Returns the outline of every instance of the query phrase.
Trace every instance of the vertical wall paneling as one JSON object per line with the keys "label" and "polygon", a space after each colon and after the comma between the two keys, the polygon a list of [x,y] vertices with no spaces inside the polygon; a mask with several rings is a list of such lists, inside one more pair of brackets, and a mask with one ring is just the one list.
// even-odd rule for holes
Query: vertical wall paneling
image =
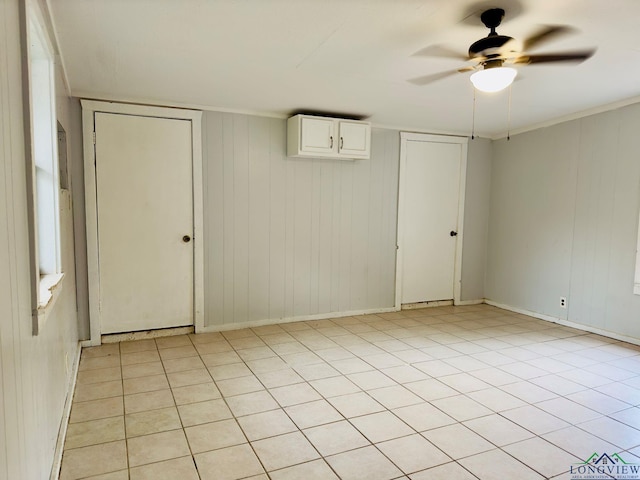
{"label": "vertical wall paneling", "polygon": [[287,123],[283,120],[214,112],[205,112],[206,174],[205,184],[207,292],[206,326],[265,322],[357,311],[392,309],[395,278],[395,211],[397,205],[398,131],[379,130],[373,135],[376,148],[370,160],[356,161],[287,158],[285,152]]}
{"label": "vertical wall paneling", "polygon": [[233,173],[233,191],[229,202],[233,210],[234,220],[233,232],[234,244],[233,266],[234,270],[233,281],[233,307],[234,317],[248,319],[249,285],[249,216],[250,202],[249,179],[249,143],[251,139],[249,133],[248,116],[236,116],[233,120],[233,150],[234,154]]}
{"label": "vertical wall paneling", "polygon": [[[223,244],[224,260],[221,281],[224,293],[223,300],[223,322],[225,323],[234,318],[235,310],[235,278],[236,272],[235,263],[235,228],[236,218],[233,200],[235,185],[235,175],[233,162],[224,162],[223,167],[223,182],[221,186],[224,197],[223,202],[224,216],[223,225],[218,226],[224,233]],[[223,158],[235,158],[234,125],[234,118],[230,116],[225,116],[223,126]]]}
{"label": "vertical wall paneling", "polygon": [[[486,297],[497,303],[561,320],[599,332],[640,341],[640,296],[632,294],[640,198],[640,164],[637,158],[637,133],[640,129],[640,104],[630,106],[515,136],[509,141],[495,141],[491,181],[491,200],[486,288]],[[559,307],[559,296],[567,296],[567,310]]]}
{"label": "vertical wall paneling", "polygon": [[368,249],[370,234],[370,222],[369,213],[371,206],[369,202],[370,198],[369,194],[371,181],[371,174],[372,160],[366,161],[357,161],[353,163],[352,206],[351,230],[352,234],[350,258],[352,266],[350,290],[350,302],[352,310],[360,310],[366,308],[368,297],[369,282],[362,282],[360,279],[369,277]]}
{"label": "vertical wall paneling", "polygon": [[[66,276],[58,299],[37,337],[31,335],[31,316],[26,179],[25,139],[23,125],[24,111],[22,101],[23,84],[21,70],[20,18],[19,9],[22,3],[17,0],[0,1],[0,480],[49,478],[54,464],[55,449],[73,370],[73,362],[78,352],[73,232],[71,203],[61,204],[60,217],[62,266]],[[69,134],[70,130],[69,102],[60,71],[60,66],[56,64],[57,110],[58,120]],[[71,167],[76,159],[71,155],[69,159]]]}
{"label": "vertical wall paneling", "polygon": [[627,239],[638,238],[639,228],[633,220],[640,217],[640,166],[637,155],[635,143],[640,126],[640,117],[633,115],[633,109],[626,108],[619,112],[616,156],[617,160],[613,179],[614,193],[612,219],[613,224],[610,236],[610,244],[608,296],[610,300],[607,311],[607,318],[612,320],[607,322],[606,329],[615,331],[619,328],[615,319],[624,319],[628,311],[633,311],[634,299],[636,304],[640,304],[639,297],[628,295],[630,281],[633,277],[634,271],[628,267],[634,264],[635,254],[632,245]]}
{"label": "vertical wall paneling", "polygon": [[331,266],[330,281],[331,294],[329,303],[330,305],[330,311],[341,311],[340,300],[341,287],[339,279],[340,271],[342,263],[341,254],[341,215],[343,202],[342,179],[344,175],[344,167],[341,163],[333,162],[331,181],[333,185],[331,201],[331,245],[330,249],[331,255]]}
{"label": "vertical wall paneling", "polygon": [[261,117],[249,117],[248,183],[249,206],[248,229],[248,271],[249,275],[248,288],[248,321],[261,320],[262,313],[259,306],[269,304],[269,288],[262,288],[269,283],[269,245],[270,199],[269,120]]}
{"label": "vertical wall paneling", "polygon": [[547,129],[541,129],[518,136],[494,142],[494,156],[491,180],[491,202],[487,268],[486,295],[491,300],[559,318],[567,319],[567,310],[560,307],[559,296],[568,296],[573,236],[573,220],[575,211],[579,129],[577,123],[566,123]]}
{"label": "vertical wall paneling", "polygon": [[[598,323],[599,319],[606,318],[608,275],[608,265],[610,254],[610,237],[612,233],[614,208],[615,180],[618,160],[617,143],[619,125],[617,112],[610,112],[581,120],[580,152],[574,228],[582,234],[573,241],[572,260],[576,274],[572,276],[571,290],[570,294],[572,311],[584,324],[593,326]],[[609,159],[606,163],[602,161],[603,157]]]}
{"label": "vertical wall paneling", "polygon": [[468,143],[468,154],[464,219],[463,262],[462,268],[461,301],[482,301],[485,297],[484,285],[488,234],[491,181],[491,163],[493,152],[492,144],[490,140],[477,137]]}
{"label": "vertical wall paneling", "polygon": [[[364,260],[371,276],[379,277],[383,274],[381,267],[383,262],[375,249],[378,243],[384,241],[384,236],[381,236],[384,207],[384,186],[383,176],[380,168],[378,162],[370,162],[369,182],[367,190],[367,196],[362,198],[369,204],[369,211],[367,217],[367,236],[370,238],[376,238],[378,242],[370,242],[366,242],[368,248],[362,252],[366,256]],[[380,290],[380,283],[369,285],[364,302],[369,303],[384,295],[384,292]],[[381,151],[385,153],[385,141],[386,139],[384,135],[373,135],[371,150],[376,153]]]}
{"label": "vertical wall paneling", "polygon": [[[381,278],[396,278],[397,226],[398,220],[397,215],[399,176],[400,136],[398,132],[385,132],[384,158],[397,158],[398,162],[384,162],[380,169],[380,173],[383,179],[390,179],[383,182],[382,195],[383,210],[382,211],[382,229],[380,233],[380,244],[382,249],[386,251],[394,251],[393,257],[393,261],[386,261],[382,262],[381,272],[382,272]],[[384,304],[395,303],[395,281],[394,288],[390,290],[380,285],[382,294],[379,298]],[[393,236],[386,235],[391,231],[395,232]],[[376,131],[377,135],[381,134]]]}
{"label": "vertical wall paneling", "polygon": [[283,318],[290,318],[294,317],[295,293],[295,268],[296,264],[295,259],[295,236],[296,232],[295,217],[296,199],[295,195],[296,179],[295,174],[296,162],[290,161],[284,158],[285,167],[285,183],[278,186],[284,190],[285,194],[284,216],[285,220],[284,267],[285,265],[284,298],[284,307]]}
{"label": "vertical wall paneling", "polygon": [[292,316],[296,317],[310,313],[310,297],[311,279],[315,276],[315,272],[311,270],[312,258],[314,254],[311,235],[312,211],[312,197],[314,189],[313,168],[313,162],[296,162],[294,158],[287,161],[293,162],[294,180],[292,187],[295,196],[294,207],[294,222],[293,229],[294,239],[293,262],[294,266],[293,273],[294,277],[293,284],[293,309]]}
{"label": "vertical wall paneling", "polygon": [[[88,298],[88,279],[85,210],[84,179],[84,164],[80,160],[68,165],[72,186],[71,190],[74,220],[74,256],[76,267],[76,297],[78,314],[78,332],[80,341],[90,339],[89,303]],[[82,113],[79,99],[71,99],[69,103],[70,113],[70,138],[75,141],[68,142],[69,148],[68,154],[73,158],[81,159],[83,155],[82,142]]]}
{"label": "vertical wall paneling", "polygon": [[353,265],[350,256],[352,252],[352,227],[353,205],[353,186],[354,164],[350,162],[340,166],[338,171],[341,175],[340,190],[340,208],[338,234],[339,234],[339,258],[338,291],[339,298],[338,302],[338,311],[347,311],[351,297],[351,277]]}
{"label": "vertical wall paneling", "polygon": [[322,164],[318,162],[312,163],[312,172],[313,186],[311,194],[310,236],[311,248],[310,266],[309,303],[309,313],[314,314],[318,313],[320,276],[320,266],[319,261],[321,244],[320,243],[320,216],[321,210],[320,206],[322,201],[321,193],[322,183],[321,172]]}
{"label": "vertical wall paneling", "polygon": [[335,162],[327,161],[323,162],[318,162],[320,179],[318,191],[319,191],[318,202],[326,207],[319,210],[318,221],[318,235],[317,239],[318,247],[317,269],[318,274],[317,279],[317,303],[315,313],[331,311],[332,286],[331,279],[333,264],[332,245],[333,231],[333,221],[334,185],[333,181]]}
{"label": "vertical wall paneling", "polygon": [[203,170],[205,174],[203,178],[205,220],[204,221],[204,230],[206,249],[205,274],[205,308],[209,325],[224,323],[224,285],[220,280],[225,276],[218,272],[224,272],[224,260],[223,251],[225,232],[219,226],[224,224],[224,192],[223,187],[224,175],[223,162],[205,161],[209,158],[222,158],[224,154],[223,129],[222,116],[205,116],[203,118],[203,128],[206,147],[203,152]]}
{"label": "vertical wall paneling", "polygon": [[270,166],[270,175],[268,179],[270,184],[269,209],[269,278],[268,285],[261,287],[267,289],[269,293],[268,305],[265,305],[265,312],[262,318],[271,319],[285,318],[287,265],[286,256],[286,249],[282,247],[287,243],[286,214],[288,193],[285,188],[287,172],[284,149],[286,139],[285,126],[284,122],[269,121],[269,130],[268,159]]}
{"label": "vertical wall paneling", "polygon": [[[20,393],[17,389],[15,363],[18,356],[14,349],[14,318],[19,318],[14,311],[17,303],[13,298],[12,285],[15,275],[10,266],[12,251],[9,234],[12,214],[11,157],[17,153],[12,151],[11,139],[16,135],[11,131],[12,119],[20,127],[22,117],[12,118],[10,100],[12,94],[20,97],[19,84],[13,83],[9,77],[11,62],[8,56],[11,47],[15,48],[19,39],[17,30],[10,25],[11,19],[18,25],[17,2],[1,2],[0,7],[0,152],[2,163],[0,167],[0,264],[5,267],[0,271],[0,385],[1,389],[0,400],[0,433],[0,479],[19,478],[20,458],[20,430],[17,416]],[[13,64],[14,68],[20,68],[20,62]],[[18,461],[8,462],[12,457]]]}
{"label": "vertical wall paneling", "polygon": [[640,311],[640,297],[632,295],[634,244],[633,239],[637,237],[636,222],[640,201],[640,167],[637,161],[637,132],[640,127],[640,108],[636,105],[581,120],[580,155],[573,255],[573,268],[571,278],[571,292],[569,302],[569,318],[573,321],[609,331],[618,332],[640,338],[640,328],[631,320],[634,311]]}

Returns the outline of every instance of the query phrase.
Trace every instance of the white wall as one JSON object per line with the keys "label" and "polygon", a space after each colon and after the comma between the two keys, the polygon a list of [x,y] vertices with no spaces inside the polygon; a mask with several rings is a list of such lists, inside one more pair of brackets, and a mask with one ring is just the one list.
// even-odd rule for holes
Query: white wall
{"label": "white wall", "polygon": [[69,153],[76,161],[69,165],[69,171],[73,184],[72,194],[73,204],[76,281],[78,328],[79,340],[90,340],[89,300],[88,293],[88,274],[85,199],[84,193],[85,189],[82,129],[82,111],[79,99],[73,97],[69,102],[70,128],[67,132],[71,139],[68,143]]}
{"label": "white wall", "polygon": [[491,173],[491,164],[493,153],[493,149],[491,140],[476,137],[468,142],[468,152],[465,199],[461,294],[461,301],[482,301],[485,297],[484,289],[490,205]]}
{"label": "white wall", "polygon": [[[541,129],[495,142],[491,181],[491,199],[486,287],[486,297],[492,301],[576,323],[591,328],[640,339],[640,296],[632,294],[640,199],[640,165],[637,154],[637,137],[640,130],[640,104]],[[560,309],[559,296],[568,297],[568,309]]]}
{"label": "white wall", "polygon": [[[400,132],[395,130],[373,128],[372,136],[372,156],[370,160],[356,161],[286,158],[286,120],[208,111],[203,114],[203,149],[205,212],[205,327],[365,310],[389,309],[394,307],[398,180]],[[480,300],[484,298],[484,285],[492,144],[484,138],[469,142],[462,275],[462,300]],[[74,186],[76,253],[78,276],[78,313],[81,338],[89,338],[86,275],[86,255],[84,207],[83,168],[77,161],[72,167]],[[71,104],[72,134],[78,133],[70,144],[72,153],[81,156],[79,103],[74,98]]]}
{"label": "white wall", "polygon": [[[27,214],[20,41],[19,32],[19,0],[5,0],[0,3],[0,124],[0,480],[40,480],[49,478],[59,428],[70,380],[71,364],[78,349],[76,320],[72,225],[71,210],[63,209],[61,213],[62,249],[63,266],[66,276],[61,294],[50,317],[37,337],[31,336],[31,319]],[[68,98],[59,90],[59,120],[69,133]],[[58,70],[58,86],[61,78]]]}
{"label": "white wall", "polygon": [[371,159],[354,161],[286,158],[286,124],[284,120],[206,111],[203,121],[205,184],[205,326],[300,317],[311,315],[389,308],[394,306],[397,197],[399,154],[399,132],[390,130],[373,129]]}

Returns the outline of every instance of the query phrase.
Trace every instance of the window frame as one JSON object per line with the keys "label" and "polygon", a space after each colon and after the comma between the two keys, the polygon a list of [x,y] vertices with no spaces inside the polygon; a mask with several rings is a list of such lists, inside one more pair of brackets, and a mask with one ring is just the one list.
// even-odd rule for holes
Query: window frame
{"label": "window frame", "polygon": [[29,243],[31,274],[32,334],[38,336],[60,293],[64,274],[62,270],[60,223],[60,194],[58,156],[58,137],[56,99],[56,52],[46,26],[45,17],[37,1],[29,0],[24,4],[23,69],[25,90],[23,94],[24,101],[27,173],[27,189],[29,216]]}

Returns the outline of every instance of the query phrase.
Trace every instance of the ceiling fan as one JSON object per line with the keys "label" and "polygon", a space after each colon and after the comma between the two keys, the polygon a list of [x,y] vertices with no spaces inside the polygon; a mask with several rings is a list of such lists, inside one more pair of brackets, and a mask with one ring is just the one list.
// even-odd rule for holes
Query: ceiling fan
{"label": "ceiling fan", "polygon": [[498,34],[495,29],[500,25],[505,14],[504,10],[500,8],[493,8],[483,12],[480,18],[482,22],[490,31],[487,36],[473,43],[469,48],[467,57],[440,46],[435,45],[422,50],[415,55],[446,57],[472,61],[476,64],[451,71],[441,72],[412,79],[408,81],[417,85],[425,85],[460,72],[475,71],[470,78],[475,87],[479,90],[487,92],[493,92],[501,90],[511,85],[518,71],[508,65],[519,65],[564,62],[580,62],[589,58],[595,53],[595,49],[547,54],[529,54],[528,51],[555,37],[573,31],[570,27],[561,25],[553,26],[545,26],[522,42],[522,50],[518,50],[518,44],[513,37]]}

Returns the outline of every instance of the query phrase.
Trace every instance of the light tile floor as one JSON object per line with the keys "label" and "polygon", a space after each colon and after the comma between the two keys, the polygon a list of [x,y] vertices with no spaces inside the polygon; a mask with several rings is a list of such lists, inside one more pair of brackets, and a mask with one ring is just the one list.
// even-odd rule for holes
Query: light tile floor
{"label": "light tile floor", "polygon": [[126,480],[163,479],[196,480],[271,479],[275,480],[498,479],[570,478],[569,468],[596,453],[619,453],[627,463],[640,463],[640,347],[483,305],[462,307],[443,307],[337,319],[292,323],[201,335],[187,335],[105,345],[83,350],[62,463],[61,479]]}

